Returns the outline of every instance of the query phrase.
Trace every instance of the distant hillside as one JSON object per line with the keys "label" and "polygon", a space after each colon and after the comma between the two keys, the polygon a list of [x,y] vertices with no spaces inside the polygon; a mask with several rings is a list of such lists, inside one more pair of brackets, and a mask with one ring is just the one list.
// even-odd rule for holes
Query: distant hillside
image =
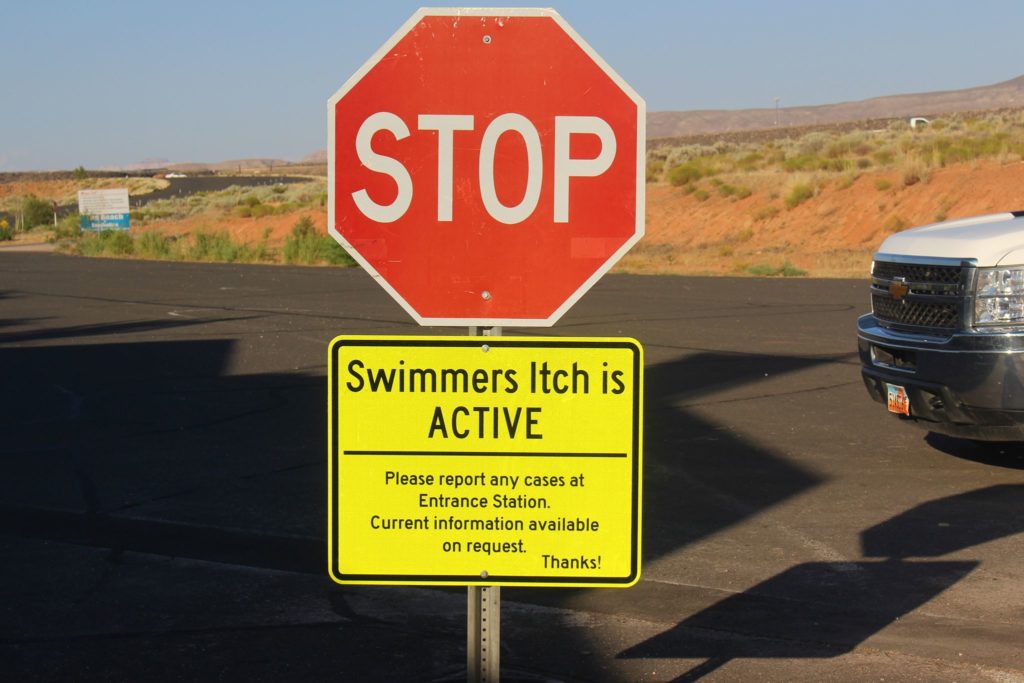
{"label": "distant hillside", "polygon": [[169,164],[164,167],[169,170],[190,173],[211,172],[236,172],[272,170],[288,165],[289,161],[279,159],[257,158],[248,159],[231,160],[213,163],[188,162]]}
{"label": "distant hillside", "polygon": [[[877,97],[865,100],[817,106],[772,108],[736,110],[706,110],[650,112],[647,117],[647,137],[648,141],[715,135],[726,136],[752,131],[779,134],[785,132],[798,136],[817,126],[823,127],[856,122],[859,129],[868,125],[884,126],[889,119],[917,116],[928,116],[966,112],[1024,108],[1024,75],[1002,83],[959,90]],[[308,154],[297,162],[278,159],[259,158],[223,161],[215,163],[191,162],[169,164],[165,159],[152,159],[116,169],[122,171],[160,168],[187,173],[216,172],[271,172],[284,166],[309,167],[312,173],[324,172],[327,156],[326,149],[321,149]],[[664,142],[653,142],[656,147]]]}
{"label": "distant hillside", "polygon": [[302,158],[299,163],[304,164],[321,164],[327,162],[327,150],[320,150],[309,154]]}
{"label": "distant hillside", "polygon": [[957,112],[1024,107],[1024,75],[1002,83],[960,90],[888,96],[837,104],[803,107],[784,107],[779,109],[777,122],[775,109],[668,111],[649,113],[647,119],[647,139],[688,136],[735,131],[769,129],[777,126],[789,128],[865,120],[953,113]]}

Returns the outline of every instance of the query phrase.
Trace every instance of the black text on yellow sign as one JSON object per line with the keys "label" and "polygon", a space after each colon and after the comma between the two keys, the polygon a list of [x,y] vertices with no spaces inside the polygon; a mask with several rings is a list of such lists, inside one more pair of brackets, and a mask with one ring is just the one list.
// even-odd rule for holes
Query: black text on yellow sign
{"label": "black text on yellow sign", "polygon": [[336,337],[329,346],[328,550],[330,575],[338,583],[572,586],[626,587],[637,582],[640,572],[641,499],[642,349],[636,340],[615,338],[440,337]]}

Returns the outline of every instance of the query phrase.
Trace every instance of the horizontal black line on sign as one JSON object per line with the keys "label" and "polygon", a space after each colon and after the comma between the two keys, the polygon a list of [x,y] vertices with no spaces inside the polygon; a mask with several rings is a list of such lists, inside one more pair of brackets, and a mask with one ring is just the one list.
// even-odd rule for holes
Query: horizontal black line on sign
{"label": "horizontal black line on sign", "polygon": [[360,456],[477,456],[495,457],[499,456],[508,457],[561,457],[584,458],[628,458],[627,453],[595,453],[573,452],[529,452],[471,451],[433,451],[401,450],[344,450],[343,455]]}

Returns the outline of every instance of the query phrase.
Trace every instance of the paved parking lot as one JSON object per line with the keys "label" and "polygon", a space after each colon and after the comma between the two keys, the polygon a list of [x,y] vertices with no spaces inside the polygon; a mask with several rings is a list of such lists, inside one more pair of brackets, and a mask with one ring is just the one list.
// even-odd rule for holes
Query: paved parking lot
{"label": "paved parking lot", "polygon": [[[324,553],[326,490],[326,347],[335,334],[442,334],[460,330],[421,329],[363,272],[356,270],[86,260],[47,254],[2,252],[0,256],[0,568],[0,663],[15,679],[96,680],[252,678],[258,680],[457,681],[465,664],[465,593],[458,589],[336,587],[327,580]],[[1024,454],[1019,446],[975,444],[937,437],[898,422],[868,398],[859,378],[854,320],[868,308],[865,281],[720,279],[612,275],[605,278],[548,333],[560,336],[632,336],[645,348],[643,579],[631,590],[504,589],[501,656],[507,680],[617,681],[744,680],[1024,681],[1024,568]]]}

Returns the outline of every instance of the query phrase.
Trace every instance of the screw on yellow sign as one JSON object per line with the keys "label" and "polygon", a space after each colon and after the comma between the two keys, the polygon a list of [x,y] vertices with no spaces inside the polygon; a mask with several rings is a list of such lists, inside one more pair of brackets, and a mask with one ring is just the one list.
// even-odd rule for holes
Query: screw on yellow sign
{"label": "screw on yellow sign", "polygon": [[377,337],[339,336],[329,346],[328,560],[330,576],[339,583],[570,586],[626,587],[635,583],[640,575],[642,374],[642,348],[632,339],[507,337]]}

